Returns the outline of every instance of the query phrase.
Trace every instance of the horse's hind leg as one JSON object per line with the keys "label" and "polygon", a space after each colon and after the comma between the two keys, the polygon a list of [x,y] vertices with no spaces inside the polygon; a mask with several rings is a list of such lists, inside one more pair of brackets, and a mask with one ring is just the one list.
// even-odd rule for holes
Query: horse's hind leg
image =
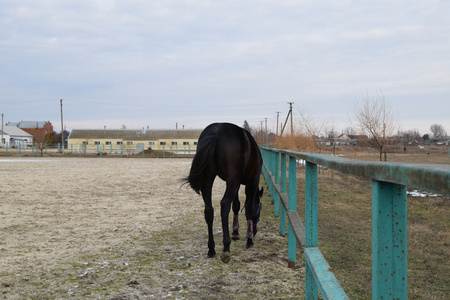
{"label": "horse's hind leg", "polygon": [[208,228],[208,257],[212,258],[216,255],[214,238],[213,235],[213,230],[214,210],[212,204],[212,182],[211,184],[207,184],[203,186],[202,191],[202,195],[205,205],[204,214],[205,218]]}
{"label": "horse's hind leg", "polygon": [[238,196],[237,195],[233,201],[232,207],[233,213],[233,221],[232,228],[233,230],[232,235],[232,239],[234,240],[238,240],[240,239],[239,234],[239,220],[238,215],[240,208],[240,204]]}

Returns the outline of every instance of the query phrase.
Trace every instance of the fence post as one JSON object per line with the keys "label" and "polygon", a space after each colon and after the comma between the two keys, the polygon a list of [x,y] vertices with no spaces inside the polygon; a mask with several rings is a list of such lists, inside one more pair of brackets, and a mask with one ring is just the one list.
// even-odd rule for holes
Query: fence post
{"label": "fence post", "polygon": [[[296,157],[289,156],[289,198],[288,211],[297,211],[297,198],[296,200],[297,192],[297,175]],[[297,242],[292,226],[290,222],[288,222],[288,267],[295,268],[296,260],[296,246]]]}
{"label": "fence post", "polygon": [[[280,155],[278,152],[274,152],[275,154],[275,169],[274,173],[275,179],[275,183],[276,185],[280,183]],[[274,204],[275,216],[278,218],[280,209],[279,210],[280,202],[280,198],[278,192],[274,192]],[[273,190],[276,190],[276,186],[275,189]]]}
{"label": "fence post", "polygon": [[[276,190],[275,186],[276,176],[276,166],[275,168],[276,162],[276,154],[274,151],[270,151],[270,171],[272,180],[271,181],[271,195],[273,200],[274,208],[275,209],[276,203],[275,205],[276,199]],[[278,212],[275,210],[275,216],[278,216]]]}
{"label": "fence post", "polygon": [[[286,154],[282,153],[281,154],[281,171],[280,186],[280,190],[282,194],[285,194],[287,189],[287,172],[286,167],[287,161]],[[280,205],[280,234],[283,236],[287,235],[286,234],[286,210],[284,206],[285,205]]]}
{"label": "fence post", "polygon": [[402,185],[374,180],[372,183],[372,299],[407,299],[407,201],[406,187]]}
{"label": "fence post", "polygon": [[[305,227],[306,247],[318,247],[318,169],[317,165],[306,161],[305,164]],[[318,291],[317,285],[314,278],[312,267],[307,263],[305,263],[306,274],[305,291],[305,299],[317,299]]]}

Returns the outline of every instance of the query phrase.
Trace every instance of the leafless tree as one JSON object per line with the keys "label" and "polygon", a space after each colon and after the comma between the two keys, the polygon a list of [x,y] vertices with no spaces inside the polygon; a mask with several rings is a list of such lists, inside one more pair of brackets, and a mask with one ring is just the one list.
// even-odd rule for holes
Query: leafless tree
{"label": "leafless tree", "polygon": [[300,110],[299,112],[300,116],[300,125],[305,129],[307,134],[313,143],[314,144],[314,148],[319,150],[319,154],[322,151],[321,146],[319,142],[319,137],[322,130],[323,124],[319,125],[315,124],[313,121],[311,116]]}
{"label": "leafless tree", "polygon": [[323,145],[320,143],[320,139],[326,140],[329,145],[334,146],[336,136],[334,122],[329,124],[322,123],[318,124],[314,122],[312,117],[304,112],[300,110],[299,112],[300,118],[300,125],[305,129],[307,134],[313,143],[315,148],[321,152]]}
{"label": "leafless tree", "polygon": [[354,127],[348,126],[350,127],[346,127],[343,131],[343,134],[350,135],[356,135],[357,133],[357,132]]}
{"label": "leafless tree", "polygon": [[47,146],[53,143],[55,143],[56,139],[56,133],[52,131],[46,134],[44,135],[46,136],[36,135],[34,137],[34,143],[37,150],[38,151],[39,151],[41,158],[43,155],[43,153]]}
{"label": "leafless tree", "polygon": [[435,139],[439,139],[447,136],[447,133],[443,126],[439,124],[433,124],[432,126],[431,124],[430,131],[432,132],[434,140]]}
{"label": "leafless tree", "polygon": [[390,103],[386,98],[382,92],[379,92],[376,97],[370,97],[367,95],[363,98],[361,102],[355,102],[354,106],[352,123],[359,128],[361,132],[368,135],[370,140],[371,138],[374,144],[379,151],[379,156],[381,162],[383,159],[383,152],[385,155],[385,160],[387,160],[387,148],[391,141],[390,137],[398,132],[398,125],[397,116],[392,112]]}
{"label": "leafless tree", "polygon": [[399,131],[397,134],[397,136],[399,136],[404,144],[413,144],[418,142],[416,141],[422,137],[420,133],[417,129],[413,129],[411,130],[403,131]]}

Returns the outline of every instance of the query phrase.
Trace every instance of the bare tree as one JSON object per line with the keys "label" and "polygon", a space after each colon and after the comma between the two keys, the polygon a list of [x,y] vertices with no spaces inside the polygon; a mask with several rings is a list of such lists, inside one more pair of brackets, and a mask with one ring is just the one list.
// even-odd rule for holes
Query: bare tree
{"label": "bare tree", "polygon": [[357,133],[357,132],[354,127],[348,126],[350,127],[346,127],[343,131],[343,134],[350,135],[356,135]]}
{"label": "bare tree", "polygon": [[403,131],[399,131],[397,134],[397,136],[399,136],[404,144],[413,144],[418,142],[416,141],[422,137],[420,133],[417,129],[413,129],[411,130]]}
{"label": "bare tree", "polygon": [[34,143],[37,150],[38,151],[40,152],[40,155],[42,158],[44,150],[46,149],[48,145],[55,143],[57,135],[55,135],[57,134],[53,131],[43,135],[45,136],[39,135],[35,135],[34,138]]}
{"label": "bare tree", "polygon": [[392,113],[390,103],[386,98],[382,92],[379,92],[376,97],[372,98],[366,95],[359,104],[357,101],[354,105],[354,118],[352,121],[363,133],[368,135],[370,139],[372,139],[375,146],[379,151],[379,155],[380,161],[382,161],[383,153],[385,154],[385,160],[388,160],[386,155],[388,146],[391,140],[389,138],[398,131],[398,127],[397,116]]}
{"label": "bare tree", "polygon": [[323,129],[323,124],[319,125],[315,124],[311,116],[305,113],[300,110],[299,112],[300,116],[300,125],[305,129],[307,134],[313,143],[314,145],[315,150],[319,150],[319,154],[322,150],[322,148],[320,143],[319,142],[319,138]]}
{"label": "bare tree", "polygon": [[307,137],[308,135],[314,145],[315,150],[321,152],[323,147],[321,140],[327,145],[333,146],[333,150],[334,148],[335,140],[336,136],[334,122],[327,124],[324,123],[318,124],[314,122],[311,116],[299,110],[300,118],[300,124],[306,131]]}
{"label": "bare tree", "polygon": [[331,123],[331,125],[324,125],[324,129],[323,133],[328,145],[332,147],[333,155],[337,154],[336,153],[336,140],[337,136],[335,128],[334,123]]}
{"label": "bare tree", "polygon": [[447,133],[443,126],[439,124],[433,124],[432,126],[431,124],[430,131],[432,132],[434,140],[435,139],[439,139],[447,136]]}

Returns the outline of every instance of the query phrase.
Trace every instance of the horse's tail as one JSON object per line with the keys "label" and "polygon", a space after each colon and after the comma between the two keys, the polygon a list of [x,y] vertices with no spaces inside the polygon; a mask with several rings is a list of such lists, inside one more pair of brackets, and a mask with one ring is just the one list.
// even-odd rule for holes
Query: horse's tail
{"label": "horse's tail", "polygon": [[189,176],[185,178],[185,182],[189,184],[196,193],[200,194],[203,183],[204,183],[205,171],[208,168],[215,167],[210,165],[214,163],[213,155],[214,157],[215,148],[218,136],[216,132],[212,132],[203,138],[199,144],[197,150],[196,155],[194,156],[190,171]]}

